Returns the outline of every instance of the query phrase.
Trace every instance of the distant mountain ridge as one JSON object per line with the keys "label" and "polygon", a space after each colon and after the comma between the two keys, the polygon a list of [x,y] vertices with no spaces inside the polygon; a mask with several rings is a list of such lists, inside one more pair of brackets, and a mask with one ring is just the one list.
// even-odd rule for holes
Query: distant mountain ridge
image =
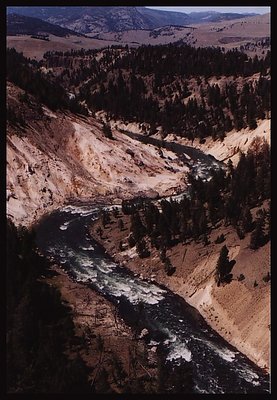
{"label": "distant mountain ridge", "polygon": [[30,17],[25,16],[12,13],[13,14],[8,14],[7,19],[7,35],[19,35],[17,34],[36,35],[40,33],[51,34],[60,37],[64,37],[68,35],[75,35],[80,36],[82,35],[69,29],[58,26],[42,20],[38,18]]}
{"label": "distant mountain ridge", "polygon": [[94,35],[105,32],[117,32],[129,30],[153,29],[170,25],[179,25],[198,24],[206,22],[216,22],[228,20],[237,19],[253,16],[254,14],[220,13],[211,11],[207,12],[196,12],[188,14],[184,13],[149,9],[145,7],[141,7],[107,6],[103,7],[85,6],[49,6],[45,7],[31,6],[15,6],[7,8],[8,14],[14,13],[43,20],[56,25],[84,34]]}

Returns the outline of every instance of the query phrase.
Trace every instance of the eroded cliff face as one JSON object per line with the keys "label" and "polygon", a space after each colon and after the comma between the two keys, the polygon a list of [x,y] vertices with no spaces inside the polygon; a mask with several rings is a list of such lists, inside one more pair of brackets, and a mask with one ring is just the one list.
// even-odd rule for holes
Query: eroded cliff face
{"label": "eroded cliff face", "polygon": [[104,196],[114,199],[130,197],[140,194],[159,195],[172,193],[178,187],[185,187],[185,176],[188,169],[178,159],[174,153],[164,150],[162,158],[157,147],[150,145],[144,145],[128,137],[123,133],[113,129],[113,139],[109,139],[104,136],[101,123],[92,117],[81,117],[69,113],[53,112],[43,106],[39,109],[30,95],[28,104],[20,100],[24,92],[12,84],[8,84],[7,92],[8,104],[21,112],[27,125],[23,128],[7,122],[7,212],[9,217],[17,224],[29,225],[44,214],[58,207],[71,199],[84,200]]}

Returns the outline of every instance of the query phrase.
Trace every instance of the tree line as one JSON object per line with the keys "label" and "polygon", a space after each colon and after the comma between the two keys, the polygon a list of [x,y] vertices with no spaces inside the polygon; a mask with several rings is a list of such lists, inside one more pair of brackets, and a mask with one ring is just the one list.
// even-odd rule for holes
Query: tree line
{"label": "tree line", "polygon": [[46,52],[43,57],[49,64],[56,56],[65,57],[93,57],[101,53],[101,63],[110,69],[119,69],[130,70],[135,74],[139,74],[145,76],[155,72],[160,77],[165,77],[170,80],[174,75],[178,75],[186,77],[199,76],[209,77],[214,76],[229,76],[233,75],[240,76],[250,76],[258,72],[265,74],[270,65],[270,50],[266,53],[265,57],[259,58],[255,56],[252,58],[237,49],[232,49],[227,51],[223,48],[217,47],[194,47],[183,43],[178,45],[174,44],[151,46],[153,45],[144,45],[134,48],[115,46],[108,47],[99,51],[94,49],[86,50],[83,49],[64,52],[56,51]]}

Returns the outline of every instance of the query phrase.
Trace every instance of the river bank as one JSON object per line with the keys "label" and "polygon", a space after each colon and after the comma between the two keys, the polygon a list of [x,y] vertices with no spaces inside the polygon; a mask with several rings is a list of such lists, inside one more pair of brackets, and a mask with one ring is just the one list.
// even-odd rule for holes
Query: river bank
{"label": "river bank", "polygon": [[[132,393],[132,390],[139,393],[157,391],[157,360],[155,348],[148,348],[144,342],[135,337],[135,331],[127,325],[119,315],[115,306],[102,296],[87,286],[74,281],[57,265],[53,265],[51,277],[44,278],[48,284],[57,288],[60,292],[62,301],[70,305],[75,329],[75,336],[81,340],[78,350],[79,355],[90,369],[89,382],[95,385],[97,393],[123,393],[127,390]],[[70,359],[73,355],[69,348],[67,354]]]}
{"label": "river bank", "polygon": [[[101,244],[114,259],[142,277],[154,280],[158,283],[164,285],[184,299],[198,310],[210,326],[232,345],[260,367],[269,372],[270,360],[269,352],[270,346],[270,288],[269,283],[263,280],[269,270],[270,260],[270,243],[255,251],[248,249],[249,235],[242,240],[238,240],[236,233],[231,227],[219,227],[213,231],[210,237],[210,244],[205,246],[201,243],[191,242],[185,245],[179,244],[171,248],[167,255],[177,271],[172,276],[168,276],[165,272],[156,249],[151,248],[151,256],[143,259],[139,258],[134,248],[128,248],[127,240],[130,230],[129,217],[121,214],[117,217],[111,216],[111,222],[104,229],[100,221],[94,222],[90,229],[91,236]],[[229,250],[229,257],[237,262],[232,270],[234,278],[231,283],[217,288],[214,277],[215,267],[222,244],[215,244],[215,238],[221,234],[225,234],[225,243]],[[122,230],[118,228],[118,218],[122,218],[124,226]],[[242,272],[245,278],[241,282],[238,278]],[[100,225],[102,230],[101,238],[99,234]]]}

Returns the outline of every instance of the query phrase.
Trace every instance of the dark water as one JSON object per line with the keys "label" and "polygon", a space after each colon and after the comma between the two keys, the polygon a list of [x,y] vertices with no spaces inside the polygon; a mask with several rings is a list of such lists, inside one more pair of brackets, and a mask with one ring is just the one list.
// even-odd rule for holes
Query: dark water
{"label": "dark water", "polygon": [[72,278],[89,286],[100,293],[118,306],[119,313],[130,325],[139,324],[140,329],[147,328],[149,332],[148,338],[149,346],[161,346],[167,357],[168,364],[175,367],[187,363],[192,367],[195,393],[269,393],[269,377],[260,369],[225,341],[207,325],[201,315],[178,296],[153,282],[143,280],[112,261],[103,250],[88,234],[87,228],[98,215],[99,207],[88,206],[67,206],[43,219],[37,227],[37,245],[43,253],[54,258],[56,262],[63,266]]}
{"label": "dark water", "polygon": [[190,171],[195,178],[199,178],[204,181],[210,177],[210,171],[225,168],[225,164],[215,158],[211,155],[207,154],[196,148],[188,146],[173,142],[169,142],[148,136],[146,136],[132,132],[124,131],[123,133],[132,138],[141,142],[145,144],[149,144],[172,151],[177,154],[179,158],[183,163],[189,167]]}

